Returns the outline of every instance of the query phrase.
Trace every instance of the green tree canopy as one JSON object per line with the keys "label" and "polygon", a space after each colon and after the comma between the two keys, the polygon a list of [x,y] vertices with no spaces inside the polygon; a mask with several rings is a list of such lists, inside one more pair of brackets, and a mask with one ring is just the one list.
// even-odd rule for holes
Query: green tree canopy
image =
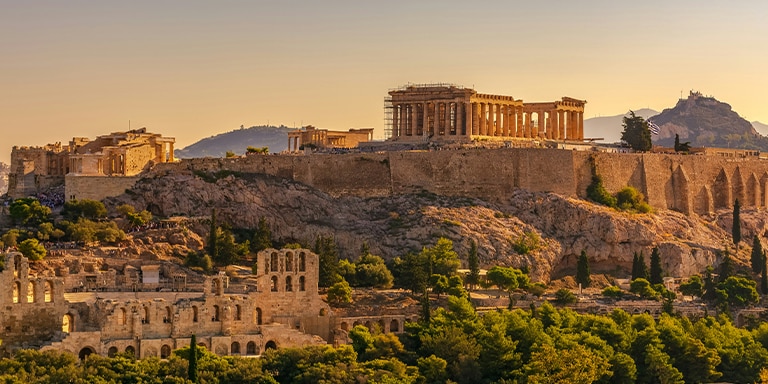
{"label": "green tree canopy", "polygon": [[647,122],[643,117],[635,115],[634,111],[630,111],[630,116],[625,116],[623,119],[623,125],[624,129],[621,136],[621,140],[627,143],[630,147],[636,151],[649,151],[652,147],[651,134]]}
{"label": "green tree canopy", "polygon": [[107,216],[107,209],[101,201],[86,199],[82,199],[80,200],[72,200],[65,202],[61,213],[67,220],[74,221],[78,220],[80,218],[84,218],[90,220],[96,220]]}
{"label": "green tree canopy", "polygon": [[41,205],[41,204],[37,199],[31,198],[21,198],[13,201],[9,207],[9,215],[12,221],[15,225],[28,226],[37,226],[42,223],[50,220],[51,210],[49,207]]}
{"label": "green tree canopy", "polygon": [[650,260],[650,267],[649,282],[654,285],[663,283],[663,270],[661,264],[661,260],[659,250],[657,246],[652,249]]}
{"label": "green tree canopy", "polygon": [[741,238],[741,231],[740,208],[740,203],[737,198],[734,203],[733,210],[733,214],[732,233],[733,243],[738,251]]}
{"label": "green tree canopy", "polygon": [[26,257],[31,260],[40,260],[45,257],[47,252],[44,246],[37,241],[39,240],[32,238],[22,241],[18,246],[18,250]]}
{"label": "green tree canopy", "polygon": [[766,262],[764,255],[763,248],[758,235],[755,235],[753,238],[752,250],[750,260],[751,267],[752,271],[756,274],[761,273]]}

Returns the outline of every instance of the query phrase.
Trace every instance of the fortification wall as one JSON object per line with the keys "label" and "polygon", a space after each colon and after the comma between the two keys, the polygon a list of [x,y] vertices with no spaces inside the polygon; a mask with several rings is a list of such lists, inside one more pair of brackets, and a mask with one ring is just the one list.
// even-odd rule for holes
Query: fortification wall
{"label": "fortification wall", "polygon": [[142,177],[138,176],[126,177],[118,176],[83,176],[67,175],[65,178],[65,197],[67,200],[76,199],[80,200],[85,199],[101,200],[110,196],[117,196],[123,194],[127,188],[129,189]]}
{"label": "fortification wall", "polygon": [[158,164],[154,172],[200,171],[213,172],[224,170],[246,173],[260,173],[289,179],[309,185],[334,196],[347,195],[366,197],[426,192],[450,196],[476,197],[492,201],[506,201],[518,187],[539,192],[553,192],[566,196],[583,198],[591,181],[593,164],[608,191],[614,193],[626,186],[635,187],[645,195],[653,207],[703,214],[717,209],[731,207],[737,197],[744,206],[768,207],[768,162],[757,159],[732,159],[714,156],[695,156],[691,155],[602,153],[556,149],[512,148],[491,150],[468,149],[430,152],[410,151],[384,153],[296,156],[252,156],[234,159],[191,159],[172,164]]}

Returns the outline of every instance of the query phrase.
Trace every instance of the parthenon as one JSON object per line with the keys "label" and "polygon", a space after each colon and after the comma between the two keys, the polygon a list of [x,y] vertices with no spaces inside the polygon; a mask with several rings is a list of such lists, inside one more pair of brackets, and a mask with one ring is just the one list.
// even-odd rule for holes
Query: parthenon
{"label": "parthenon", "polygon": [[425,85],[409,85],[389,92],[388,105],[391,110],[391,122],[386,133],[391,140],[466,140],[474,138],[505,139],[519,138],[576,141],[583,141],[583,117],[585,101],[564,96],[560,101],[527,103],[510,96],[483,94],[477,93],[474,89],[445,84],[427,84]]}

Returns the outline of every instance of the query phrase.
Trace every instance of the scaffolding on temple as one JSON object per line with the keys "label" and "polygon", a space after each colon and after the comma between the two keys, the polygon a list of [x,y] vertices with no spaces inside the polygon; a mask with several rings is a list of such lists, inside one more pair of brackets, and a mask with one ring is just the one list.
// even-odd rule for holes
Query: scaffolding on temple
{"label": "scaffolding on temple", "polygon": [[393,107],[391,95],[384,98],[384,139],[387,140],[391,138],[393,133]]}

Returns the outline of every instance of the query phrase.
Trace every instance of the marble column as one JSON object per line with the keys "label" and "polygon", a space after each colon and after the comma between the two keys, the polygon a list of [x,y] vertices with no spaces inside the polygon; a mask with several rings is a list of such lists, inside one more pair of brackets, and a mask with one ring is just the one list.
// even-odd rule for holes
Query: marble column
{"label": "marble column", "polygon": [[174,148],[174,144],[175,143],[171,142],[169,144],[169,153],[168,160],[166,161],[173,162],[175,161]]}
{"label": "marble column", "polygon": [[516,123],[517,121],[516,137],[523,137],[524,135],[524,112],[522,107],[516,107]]}
{"label": "marble column", "polygon": [[456,102],[455,106],[456,106],[456,123],[455,135],[459,136],[465,134],[465,130],[461,127],[465,124],[464,117],[464,103]]}
{"label": "marble column", "polygon": [[487,135],[486,116],[486,103],[479,103],[480,109],[479,134],[480,135]]}
{"label": "marble column", "polygon": [[394,106],[393,104],[392,117],[392,134],[391,134],[393,138],[396,138],[400,136],[399,116],[400,112],[400,105],[396,104]]}
{"label": "marble column", "polygon": [[418,111],[417,105],[416,103],[412,103],[411,105],[410,103],[410,118],[411,116],[410,125],[410,129],[409,131],[411,136],[412,136],[416,135],[416,131],[418,123],[418,115],[417,111]]}
{"label": "marble column", "polygon": [[578,112],[578,117],[579,135],[578,140],[583,141],[584,137],[583,122],[583,112]]}
{"label": "marble column", "polygon": [[440,132],[440,122],[441,118],[440,113],[440,102],[435,102],[434,105],[434,110],[433,125],[432,130],[430,133],[434,136],[438,136]]}

